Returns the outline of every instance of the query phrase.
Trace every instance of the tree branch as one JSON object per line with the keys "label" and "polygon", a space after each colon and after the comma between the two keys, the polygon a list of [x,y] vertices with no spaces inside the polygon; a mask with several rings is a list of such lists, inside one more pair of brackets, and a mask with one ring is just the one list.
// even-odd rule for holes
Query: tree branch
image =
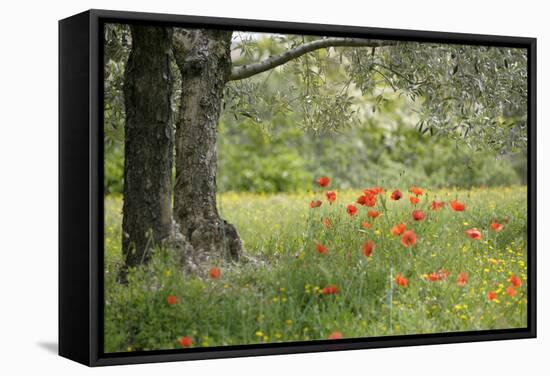
{"label": "tree branch", "polygon": [[378,47],[395,45],[396,41],[390,41],[355,38],[340,38],[333,37],[329,38],[325,38],[305,43],[296,47],[290,49],[280,54],[268,58],[260,62],[239,66],[233,67],[229,81],[244,79],[274,68],[296,58],[313,51],[320,49],[332,47]]}

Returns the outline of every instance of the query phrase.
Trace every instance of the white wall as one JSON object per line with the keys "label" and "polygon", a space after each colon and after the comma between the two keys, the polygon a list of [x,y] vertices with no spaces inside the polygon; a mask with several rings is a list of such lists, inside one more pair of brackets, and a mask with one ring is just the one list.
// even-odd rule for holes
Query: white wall
{"label": "white wall", "polygon": [[549,76],[547,72],[550,33],[548,14],[543,1],[506,1],[490,2],[463,0],[454,2],[397,0],[376,2],[343,0],[322,2],[289,0],[265,1],[215,1],[115,0],[38,2],[9,0],[2,3],[0,26],[0,177],[0,373],[4,375],[26,374],[32,371],[64,375],[96,374],[139,375],[143,374],[246,375],[279,375],[284,374],[336,375],[349,372],[358,373],[414,375],[514,375],[547,370],[549,349],[548,298],[550,279],[546,274],[550,241],[544,234],[550,224],[548,217],[550,182],[544,168],[550,164],[550,148],[539,149],[539,227],[541,231],[538,250],[539,264],[538,296],[539,310],[539,339],[530,340],[355,351],[134,366],[123,366],[91,370],[54,355],[52,350],[57,340],[57,20],[89,8],[95,8],[339,24],[538,37],[538,146],[550,141],[548,127],[544,128]]}

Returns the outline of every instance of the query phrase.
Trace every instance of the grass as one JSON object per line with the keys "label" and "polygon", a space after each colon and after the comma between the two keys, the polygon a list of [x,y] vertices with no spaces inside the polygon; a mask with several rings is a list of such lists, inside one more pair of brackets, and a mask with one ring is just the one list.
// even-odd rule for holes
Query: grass
{"label": "grass", "polygon": [[[203,279],[184,275],[180,270],[174,254],[169,250],[156,250],[149,266],[131,271],[128,286],[117,284],[116,277],[121,260],[120,250],[121,198],[109,196],[105,201],[105,352],[182,348],[177,339],[188,336],[194,347],[326,339],[337,331],[344,337],[363,337],[525,327],[527,323],[526,187],[453,190],[426,191],[415,208],[409,201],[405,188],[403,200],[391,201],[389,192],[379,195],[376,209],[383,213],[376,220],[367,216],[368,208],[357,205],[358,215],[348,216],[346,205],[355,202],[361,191],[338,192],[336,203],[329,206],[321,192],[267,195],[244,193],[226,193],[219,197],[220,210],[226,219],[237,226],[248,253],[262,260],[262,267],[251,264],[219,264],[221,275],[218,279]],[[392,226],[402,222],[415,232],[418,241],[407,249],[391,231]],[[448,205],[437,211],[430,210],[432,200],[448,202],[455,199],[466,204],[465,212],[454,212]],[[510,297],[509,280],[513,274],[523,282]],[[410,214],[414,208],[423,210],[427,217],[421,221],[413,221]],[[483,236],[480,240],[469,239],[464,230],[478,228]],[[370,257],[363,255],[362,247],[368,239],[376,245]],[[449,276],[437,281],[428,281],[427,275],[446,270]],[[468,281],[463,287],[456,282],[460,272],[467,273]],[[336,294],[323,294],[323,289],[331,284],[337,287]],[[495,219],[504,225],[498,233],[489,226]],[[406,288],[396,283],[397,273],[408,280]],[[315,199],[323,200],[321,207],[310,209],[309,202]],[[329,249],[326,255],[316,251],[316,242]],[[168,304],[167,296],[176,296],[177,304]],[[325,228],[322,218],[328,218],[333,226]],[[372,225],[367,230],[361,226],[366,220]],[[488,299],[488,292],[494,292],[493,300]]]}

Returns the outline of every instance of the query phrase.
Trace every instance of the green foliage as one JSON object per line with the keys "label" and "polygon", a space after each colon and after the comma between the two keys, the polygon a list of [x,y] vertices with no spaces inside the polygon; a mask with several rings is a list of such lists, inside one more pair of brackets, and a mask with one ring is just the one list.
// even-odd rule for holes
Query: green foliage
{"label": "green foliage", "polygon": [[304,183],[322,175],[329,175],[337,181],[337,188],[358,188],[362,186],[381,184],[394,185],[398,183],[436,187],[502,186],[523,183],[521,171],[516,171],[513,164],[526,165],[525,154],[501,155],[491,150],[476,150],[446,137],[418,132],[413,126],[415,118],[408,101],[388,93],[378,105],[378,110],[364,123],[335,132],[317,132],[297,129],[295,113],[275,116],[269,124],[258,124],[250,119],[240,123],[227,114],[222,118],[218,147],[219,168],[218,181],[220,190],[271,192],[295,191],[307,188]]}
{"label": "green foliage", "polygon": [[123,185],[124,145],[124,127],[125,113],[123,91],[125,65],[130,51],[130,34],[127,26],[119,24],[106,24],[104,32],[104,115],[104,189],[106,194],[113,193],[122,193]]}
{"label": "green foliage", "polygon": [[[117,284],[116,277],[120,260],[120,233],[119,226],[121,198],[106,198],[106,238],[107,246],[105,293],[105,352],[180,348],[178,337],[189,336],[196,347],[326,339],[331,332],[339,331],[346,337],[364,337],[526,327],[526,190],[522,187],[491,189],[425,191],[417,208],[426,211],[426,219],[416,223],[409,218],[413,207],[406,198],[396,202],[389,200],[390,190],[386,191],[376,208],[384,213],[375,220],[367,217],[367,208],[360,207],[357,215],[351,218],[346,212],[346,204],[355,200],[361,191],[339,191],[335,204],[312,209],[308,205],[311,200],[323,198],[322,193],[261,195],[228,193],[219,196],[224,217],[237,226],[245,244],[247,253],[263,260],[262,264],[211,264],[221,267],[221,277],[215,280],[182,274],[176,254],[169,250],[155,250],[150,265],[130,271],[128,285]],[[398,238],[390,233],[392,225],[403,222],[417,234],[417,245],[405,249]],[[430,200],[447,201],[457,199],[466,205],[465,212],[453,212],[448,206],[435,212],[429,209]],[[513,273],[525,281],[513,298],[507,295],[508,280]],[[425,275],[442,269],[449,271],[447,281],[427,282]],[[482,240],[470,240],[463,231],[476,226],[482,233]],[[362,246],[367,239],[373,241],[375,246],[372,257],[363,256]],[[320,291],[329,284],[337,285],[338,294],[324,296]],[[408,278],[408,288],[394,284],[397,272]],[[460,271],[468,274],[467,286],[459,286],[456,281]],[[502,231],[494,232],[489,225],[496,218],[504,225]],[[315,248],[316,241],[328,247],[328,254],[320,255]],[[321,222],[321,218],[329,218],[333,226],[328,230]],[[177,296],[177,304],[169,305],[166,299],[170,295]],[[498,299],[489,302],[486,294],[494,290]],[[373,226],[368,230],[361,228],[362,221],[369,221]],[[399,189],[406,193],[408,185],[397,185]]]}
{"label": "green foliage", "polygon": [[[395,45],[376,48],[352,48],[340,47],[315,51],[289,62],[282,67],[245,80],[253,83],[230,82],[227,93],[230,110],[240,109],[243,96],[249,98],[248,107],[253,109],[257,119],[269,120],[259,115],[269,109],[274,98],[286,98],[284,105],[300,114],[300,125],[311,130],[334,130],[351,125],[358,120],[363,120],[364,114],[354,106],[360,104],[362,95],[380,95],[380,89],[388,88],[421,104],[418,108],[419,118],[417,124],[420,132],[443,135],[462,140],[476,148],[495,150],[502,153],[514,153],[525,150],[527,141],[527,56],[526,49],[461,45],[400,42]],[[235,48],[245,56],[236,60],[236,65],[249,64],[271,55],[274,50],[289,49],[310,41],[312,37],[285,35],[270,38],[270,43],[260,36],[253,38],[248,34],[238,34],[242,38]],[[278,75],[285,84],[280,87],[275,83]],[[279,48],[272,47],[275,42]]]}
{"label": "green foliage", "polygon": [[303,133],[294,127],[282,127],[274,132],[268,132],[250,121],[246,121],[242,123],[229,122],[220,124],[220,135],[218,143],[218,175],[217,180],[219,190],[271,192],[306,190],[313,179],[313,174],[307,170],[306,160],[302,156],[295,142],[303,140]]}

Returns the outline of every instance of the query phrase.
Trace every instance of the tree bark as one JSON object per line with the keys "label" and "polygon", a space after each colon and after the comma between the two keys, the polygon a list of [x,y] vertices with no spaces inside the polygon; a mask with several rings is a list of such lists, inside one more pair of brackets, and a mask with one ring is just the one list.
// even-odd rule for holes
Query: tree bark
{"label": "tree bark", "polygon": [[171,177],[173,162],[173,136],[170,100],[172,89],[170,70],[170,60],[172,28],[131,25],[132,48],[125,70],[124,96],[126,113],[125,134],[124,193],[122,250],[125,262],[125,269],[147,262],[150,254],[149,249],[154,245],[160,244],[171,235],[172,221],[171,196]]}
{"label": "tree bark", "polygon": [[219,257],[239,259],[242,249],[242,243],[235,227],[221,218],[217,210],[216,197],[216,181],[217,159],[216,144],[219,119],[224,88],[230,76],[231,70],[231,60],[230,49],[232,33],[228,31],[210,30],[195,30],[175,29],[173,43],[174,56],[182,77],[182,91],[179,121],[176,127],[175,143],[176,147],[176,178],[174,194],[174,213],[183,234],[189,241],[196,255],[202,258]]}

